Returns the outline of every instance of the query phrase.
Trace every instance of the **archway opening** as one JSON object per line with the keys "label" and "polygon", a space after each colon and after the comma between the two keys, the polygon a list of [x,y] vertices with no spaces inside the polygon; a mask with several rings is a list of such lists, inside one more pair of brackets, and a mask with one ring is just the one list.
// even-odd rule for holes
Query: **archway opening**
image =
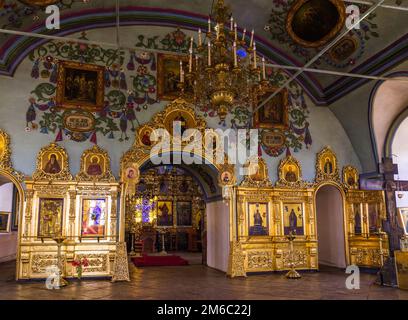
{"label": "archway opening", "polygon": [[[212,164],[187,164],[183,162],[179,164],[154,164],[152,158],[140,167],[140,179],[135,189],[134,197],[141,199],[153,199],[154,207],[149,215],[154,218],[143,229],[141,237],[143,241],[143,247],[139,249],[143,255],[155,256],[160,254],[164,251],[168,254],[179,256],[188,261],[189,264],[202,264],[226,272],[228,265],[229,243],[229,206],[223,201],[221,188],[218,184],[218,170]],[[132,218],[132,210],[127,210],[127,221]],[[129,239],[129,232],[126,238]]]}
{"label": "archway opening", "polygon": [[16,259],[18,243],[18,221],[20,213],[21,203],[21,196],[18,188],[10,178],[0,173],[0,263],[12,261]]}
{"label": "archway opening", "polygon": [[346,249],[345,242],[344,219],[343,200],[342,195],[339,189],[332,185],[324,185],[316,192],[316,212],[318,243],[318,251],[319,265],[341,268],[346,268]]}

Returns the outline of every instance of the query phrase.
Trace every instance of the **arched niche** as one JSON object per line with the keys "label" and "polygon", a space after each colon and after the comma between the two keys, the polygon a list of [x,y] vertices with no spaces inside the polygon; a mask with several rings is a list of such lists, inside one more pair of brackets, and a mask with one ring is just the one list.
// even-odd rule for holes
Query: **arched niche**
{"label": "arched niche", "polygon": [[[389,156],[390,149],[389,144],[390,140],[395,132],[395,127],[398,127],[398,120],[408,105],[408,82],[388,80],[386,81],[381,81],[376,84],[371,93],[369,103],[369,122],[373,148],[373,152],[377,163],[381,162],[382,158]],[[389,77],[408,80],[408,72],[404,71],[387,75]]]}

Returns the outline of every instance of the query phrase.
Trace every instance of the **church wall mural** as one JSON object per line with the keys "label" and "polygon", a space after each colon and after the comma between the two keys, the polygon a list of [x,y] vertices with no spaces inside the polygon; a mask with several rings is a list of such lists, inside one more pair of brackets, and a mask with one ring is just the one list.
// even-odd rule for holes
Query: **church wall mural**
{"label": "church wall mural", "polygon": [[[126,45],[141,48],[134,51],[113,49],[67,43],[48,42],[32,51],[19,67],[13,79],[1,78],[0,83],[5,93],[1,103],[9,107],[0,109],[0,116],[10,119],[3,127],[13,138],[13,158],[16,168],[29,175],[34,171],[35,155],[41,147],[51,142],[57,142],[66,148],[70,156],[70,168],[75,175],[79,170],[79,160],[83,151],[96,144],[107,150],[111,158],[113,175],[118,176],[120,156],[132,145],[135,128],[149,121],[153,114],[163,109],[168,103],[160,93],[160,83],[167,80],[167,85],[175,81],[169,74],[166,80],[158,72],[160,56],[144,52],[142,48],[155,48],[171,52],[187,52],[191,31],[172,28],[150,27],[148,34],[144,27],[124,27],[122,40]],[[260,151],[268,164],[271,180],[277,181],[276,168],[283,157],[290,154],[296,155],[304,169],[304,178],[311,181],[314,176],[314,155],[324,146],[329,145],[338,152],[340,165],[350,164],[360,169],[360,164],[343,128],[330,110],[314,106],[309,98],[297,83],[292,83],[285,94],[279,98],[286,105],[276,113],[272,113],[274,101],[260,110]],[[222,122],[213,110],[203,108],[197,112],[204,116],[209,127],[234,128],[245,128],[249,115],[248,109],[237,107]],[[73,37],[104,41],[114,32],[109,28],[71,35]],[[275,70],[267,69],[271,90],[284,82],[288,76]],[[267,124],[279,122],[281,126],[262,126],[263,121]],[[84,86],[85,82],[90,89],[85,93]],[[103,86],[99,84],[103,75]],[[24,148],[19,147],[24,140]],[[78,108],[77,104],[85,107]]]}

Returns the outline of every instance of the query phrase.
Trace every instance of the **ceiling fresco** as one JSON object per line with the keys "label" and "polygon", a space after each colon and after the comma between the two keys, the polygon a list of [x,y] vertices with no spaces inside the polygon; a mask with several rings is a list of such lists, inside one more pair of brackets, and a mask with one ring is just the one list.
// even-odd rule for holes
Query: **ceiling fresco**
{"label": "ceiling fresco", "polygon": [[[346,7],[350,4],[339,0],[231,0],[226,2],[230,6],[240,34],[247,27],[246,37],[250,37],[250,30],[254,29],[258,50],[269,62],[293,66],[302,66],[310,60],[340,33],[346,30],[345,22],[347,18]],[[311,66],[320,69],[379,76],[408,57],[408,35],[407,12],[380,7],[360,23],[360,28],[352,30]],[[12,0],[0,0],[0,25],[2,29],[59,35],[64,36],[91,28],[112,27],[116,25],[115,1],[88,0],[84,1],[66,0],[61,1],[49,0],[22,1]],[[122,26],[145,25],[169,26],[192,30],[206,27],[208,14],[211,13],[212,0],[184,0],[172,1],[158,0],[140,1],[120,0],[120,20]],[[298,77],[298,81],[316,105],[328,105],[368,81],[367,80],[340,76],[305,72]],[[29,52],[43,44],[44,40],[0,33],[0,75],[13,75],[17,66]],[[61,30],[48,30],[44,28],[45,10],[39,3],[57,3],[61,11]],[[386,0],[384,4],[405,6],[406,0]],[[361,16],[370,6],[358,4]],[[26,3],[36,3],[32,7]]]}

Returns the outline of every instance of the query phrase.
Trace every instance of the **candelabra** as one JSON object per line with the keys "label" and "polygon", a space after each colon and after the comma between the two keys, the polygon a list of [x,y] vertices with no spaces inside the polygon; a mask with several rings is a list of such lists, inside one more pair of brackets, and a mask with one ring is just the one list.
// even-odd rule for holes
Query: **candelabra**
{"label": "candelabra", "polygon": [[287,238],[289,241],[290,246],[289,255],[289,262],[290,270],[287,272],[286,277],[286,278],[293,279],[297,279],[301,278],[301,275],[296,271],[295,267],[296,265],[294,253],[294,248],[293,241],[295,240],[296,236],[295,237],[295,232],[291,231],[287,237]]}
{"label": "candelabra", "polygon": [[242,37],[238,38],[238,27],[223,0],[218,0],[215,6],[215,24],[214,28],[210,17],[208,21],[208,29],[203,40],[203,32],[199,28],[198,35],[197,52],[193,53],[194,45],[194,38],[192,37],[190,42],[188,70],[185,75],[183,64],[180,60],[180,81],[182,88],[186,81],[194,92],[195,105],[209,107],[216,111],[221,121],[224,121],[226,116],[233,106],[252,106],[254,91],[267,85],[265,63],[266,59],[262,58],[262,71],[258,64],[256,44],[254,37],[254,33],[252,29],[249,45],[246,41],[246,29],[242,32]]}
{"label": "candelabra", "polygon": [[66,239],[66,237],[59,235],[52,238],[57,244],[57,265],[58,267],[57,276],[55,279],[55,283],[54,283],[56,287],[63,287],[68,285],[68,283],[63,277],[63,271],[64,267],[62,261],[61,248],[63,243]]}

